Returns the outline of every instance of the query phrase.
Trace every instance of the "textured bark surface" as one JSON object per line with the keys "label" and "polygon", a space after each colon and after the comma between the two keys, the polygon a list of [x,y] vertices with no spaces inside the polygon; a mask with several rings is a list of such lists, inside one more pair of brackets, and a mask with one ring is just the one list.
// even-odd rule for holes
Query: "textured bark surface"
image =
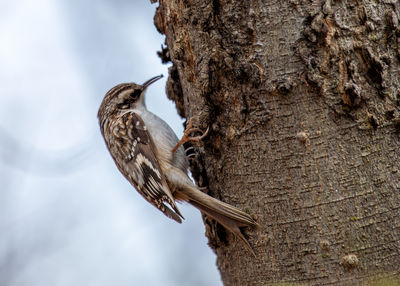
{"label": "textured bark surface", "polygon": [[167,95],[176,102],[179,113],[187,118],[199,113],[202,127],[210,126],[211,130],[202,147],[196,149],[198,155],[192,163],[192,172],[199,185],[208,187],[209,193],[254,215],[261,227],[259,232],[244,230],[257,255],[255,259],[230,232],[206,219],[206,234],[218,257],[217,264],[225,285],[266,285],[277,282],[297,282],[309,285],[354,285],[384,277],[397,277],[400,263],[400,135],[400,5],[398,1],[249,1],[161,0],[154,19],[157,29],[166,36],[167,49],[160,53],[164,59],[173,61],[167,87]]}

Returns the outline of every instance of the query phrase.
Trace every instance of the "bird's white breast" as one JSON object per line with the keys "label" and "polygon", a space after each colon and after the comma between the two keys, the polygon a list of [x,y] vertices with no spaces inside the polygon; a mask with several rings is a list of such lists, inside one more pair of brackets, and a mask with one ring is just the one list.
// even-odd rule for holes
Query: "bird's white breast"
{"label": "bird's white breast", "polygon": [[143,120],[152,138],[157,149],[158,156],[160,160],[161,167],[168,167],[168,164],[172,165],[182,170],[186,173],[188,168],[188,164],[184,150],[181,145],[176,152],[172,154],[172,150],[180,140],[178,138],[170,126],[163,120],[156,115],[148,111],[143,112],[142,110],[134,110]]}

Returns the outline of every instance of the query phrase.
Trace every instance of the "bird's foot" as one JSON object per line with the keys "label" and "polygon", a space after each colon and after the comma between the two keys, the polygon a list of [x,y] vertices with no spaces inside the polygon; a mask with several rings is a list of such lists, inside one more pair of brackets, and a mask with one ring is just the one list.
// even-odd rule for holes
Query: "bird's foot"
{"label": "bird's foot", "polygon": [[[209,129],[209,128],[204,132],[199,128],[197,128],[193,127],[193,123],[194,117],[193,117],[189,119],[189,123],[186,128],[184,132],[184,134],[180,141],[177,144],[172,150],[173,154],[180,146],[189,141],[199,142],[200,141],[208,135]],[[202,134],[198,136],[191,136],[189,135],[193,132],[198,132]]]}

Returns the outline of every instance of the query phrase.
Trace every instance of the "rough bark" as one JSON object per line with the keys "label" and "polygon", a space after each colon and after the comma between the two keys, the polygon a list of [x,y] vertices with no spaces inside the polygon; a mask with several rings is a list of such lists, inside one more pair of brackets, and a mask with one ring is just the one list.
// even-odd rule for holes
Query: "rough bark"
{"label": "rough bark", "polygon": [[217,264],[225,285],[268,285],[272,283],[297,282],[309,285],[356,285],[387,277],[394,281],[399,273],[400,257],[399,229],[400,225],[400,136],[400,50],[399,1],[356,1],[283,1],[161,0],[155,16],[156,28],[166,36],[167,49],[161,55],[172,62],[167,88],[167,95],[176,102],[179,113],[186,118],[199,114],[202,127],[209,126],[211,130],[202,147],[196,148],[197,157],[192,162],[192,172],[199,185],[208,187],[209,194],[252,213],[262,227],[259,232],[244,230],[257,255],[255,259],[230,233],[211,221],[205,220],[207,237],[217,256]]}

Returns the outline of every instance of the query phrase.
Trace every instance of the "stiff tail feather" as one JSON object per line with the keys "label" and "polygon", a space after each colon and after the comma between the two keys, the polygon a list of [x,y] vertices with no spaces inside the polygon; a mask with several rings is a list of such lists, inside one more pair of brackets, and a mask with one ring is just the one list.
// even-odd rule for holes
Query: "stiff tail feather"
{"label": "stiff tail feather", "polygon": [[188,202],[198,209],[202,212],[208,215],[213,218],[222,225],[244,242],[246,246],[255,257],[254,251],[248,241],[241,232],[240,227],[257,227],[259,226],[253,219],[250,215],[226,203],[220,201],[204,193],[197,189],[192,188],[191,192],[187,194],[189,198]]}

